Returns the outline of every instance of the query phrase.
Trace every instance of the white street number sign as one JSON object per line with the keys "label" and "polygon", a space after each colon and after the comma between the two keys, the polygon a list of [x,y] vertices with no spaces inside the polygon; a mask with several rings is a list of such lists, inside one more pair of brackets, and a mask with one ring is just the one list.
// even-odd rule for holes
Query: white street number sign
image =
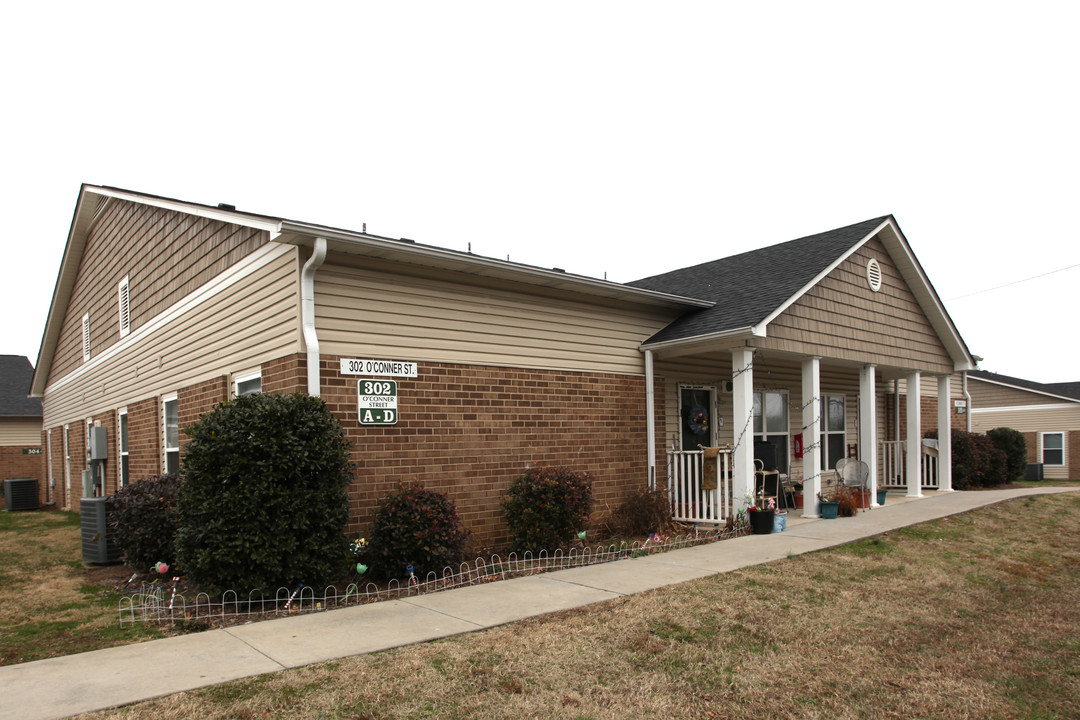
{"label": "white street number sign", "polygon": [[398,387],[396,381],[381,379],[363,379],[358,381],[358,406],[360,425],[394,425],[397,421],[397,399]]}

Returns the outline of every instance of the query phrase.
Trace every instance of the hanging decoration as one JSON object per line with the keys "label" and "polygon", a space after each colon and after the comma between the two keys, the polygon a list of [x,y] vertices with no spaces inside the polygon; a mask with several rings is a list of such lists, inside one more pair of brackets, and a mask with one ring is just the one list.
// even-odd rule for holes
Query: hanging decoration
{"label": "hanging decoration", "polygon": [[693,404],[689,413],[687,421],[689,430],[695,435],[706,435],[709,431],[709,413],[707,409],[700,399],[699,391],[694,390],[691,394]]}

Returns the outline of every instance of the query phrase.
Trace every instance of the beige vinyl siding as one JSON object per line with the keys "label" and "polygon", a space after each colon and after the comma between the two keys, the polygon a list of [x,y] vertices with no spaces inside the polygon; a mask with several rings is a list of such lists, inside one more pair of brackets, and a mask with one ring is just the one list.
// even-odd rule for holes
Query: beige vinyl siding
{"label": "beige vinyl siding", "polygon": [[114,199],[104,201],[87,238],[80,265],[79,275],[71,294],[50,373],[50,382],[66,375],[82,364],[81,321],[84,312],[90,315],[91,359],[121,341],[116,284],[127,275],[129,279],[130,320],[133,331],[215,277],[238,260],[269,241],[267,232],[187,214]]}
{"label": "beige vinyl siding", "polygon": [[[299,318],[299,281],[297,248],[275,244],[258,250],[213,283],[165,312],[170,319],[151,331],[134,331],[114,351],[113,356],[100,358],[48,387],[45,396],[45,424],[50,427],[88,417],[232,372],[259,366],[263,362],[300,351]],[[147,323],[152,327],[160,318]]]}
{"label": "beige vinyl siding", "polygon": [[1060,398],[1044,394],[982,381],[975,378],[969,378],[968,388],[972,398],[972,403],[975,409],[1002,407],[1011,407],[1029,405],[1044,405],[1060,403]]}
{"label": "beige vinyl siding", "polygon": [[16,447],[20,446],[33,447],[39,447],[42,442],[42,423],[40,419],[9,418],[0,418],[0,446],[7,447]]}
{"label": "beige vinyl siding", "polygon": [[[924,372],[953,373],[954,365],[932,326],[880,241],[875,238],[867,243],[771,322],[767,329],[767,337],[752,339],[753,346],[862,363],[917,368]],[[872,256],[881,265],[883,284],[880,293],[871,292],[866,279],[866,264]]]}
{"label": "beige vinyl siding", "polygon": [[576,298],[551,294],[524,294],[503,284],[480,284],[472,277],[405,273],[408,269],[372,263],[378,269],[327,265],[316,275],[316,323],[322,354],[575,371],[643,374],[644,362],[638,345],[671,320],[673,315],[627,303],[617,305],[594,298]]}
{"label": "beige vinyl siding", "polygon": [[1039,407],[1017,407],[990,409],[979,409],[978,404],[972,415],[972,431],[979,433],[984,433],[994,428],[1007,427],[1026,433],[1035,433],[1038,446],[1036,450],[1041,451],[1040,434],[1044,432],[1065,432],[1064,466],[1044,466],[1044,477],[1048,479],[1068,479],[1070,458],[1069,453],[1069,433],[1080,430],[1080,404],[1070,403],[1057,405],[1050,403]]}

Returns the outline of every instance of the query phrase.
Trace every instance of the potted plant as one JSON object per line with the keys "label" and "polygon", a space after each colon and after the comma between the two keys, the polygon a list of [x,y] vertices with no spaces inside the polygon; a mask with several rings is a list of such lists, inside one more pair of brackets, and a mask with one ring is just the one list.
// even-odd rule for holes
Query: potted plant
{"label": "potted plant", "polygon": [[752,528],[755,534],[768,534],[773,532],[775,523],[776,509],[775,498],[769,498],[767,503],[759,503],[753,500],[753,498],[748,498],[749,503],[746,510]]}

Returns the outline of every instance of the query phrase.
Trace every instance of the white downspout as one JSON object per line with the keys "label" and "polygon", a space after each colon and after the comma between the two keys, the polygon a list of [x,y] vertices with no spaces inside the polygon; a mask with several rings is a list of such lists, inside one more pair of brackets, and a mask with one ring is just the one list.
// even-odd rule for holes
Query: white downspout
{"label": "white downspout", "polygon": [[653,354],[651,350],[645,350],[646,413],[647,427],[647,459],[648,487],[650,491],[656,489],[655,414],[654,409],[654,379]]}
{"label": "white downspout", "polygon": [[327,251],[327,239],[318,236],[315,240],[313,253],[302,269],[301,284],[301,301],[302,325],[307,357],[307,391],[310,396],[319,397],[321,393],[320,360],[320,348],[315,326],[315,312],[314,279],[315,273],[324,262]]}
{"label": "white downspout", "polygon": [[972,419],[971,415],[972,411],[972,399],[968,387],[968,374],[966,370],[961,373],[962,379],[962,392],[966,402],[966,409],[965,413],[966,417],[966,430],[968,433],[972,433]]}

